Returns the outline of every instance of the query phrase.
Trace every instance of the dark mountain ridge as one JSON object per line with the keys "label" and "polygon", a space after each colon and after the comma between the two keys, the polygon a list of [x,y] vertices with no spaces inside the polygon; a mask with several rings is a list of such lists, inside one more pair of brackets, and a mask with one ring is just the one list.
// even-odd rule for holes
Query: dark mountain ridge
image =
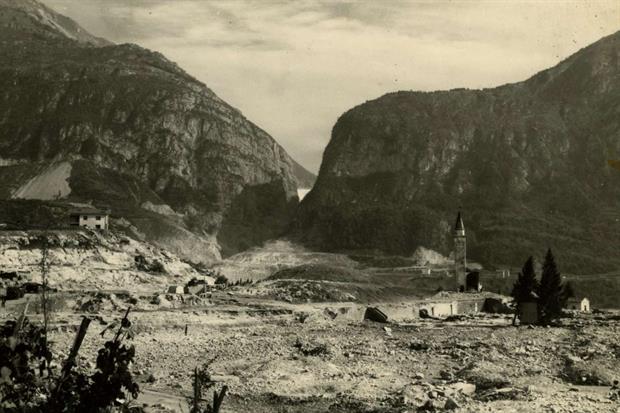
{"label": "dark mountain ridge", "polygon": [[147,239],[196,261],[217,260],[219,245],[226,255],[279,235],[287,227],[297,203],[297,172],[305,172],[274,139],[217,96],[207,87],[158,53],[130,44],[115,45],[91,35],[71,20],[52,11],[37,1],[0,0],[0,124],[0,176],[4,183],[0,189],[0,195],[5,198],[24,196],[31,198],[46,197],[34,189],[57,185],[66,162],[70,163],[69,191],[57,196],[70,201],[109,205],[117,219],[128,219]]}
{"label": "dark mountain ridge", "polygon": [[332,138],[325,151],[316,185],[303,201],[294,226],[294,233],[310,245],[330,250],[379,250],[387,253],[410,254],[420,245],[448,253],[452,248],[450,227],[458,209],[463,208],[468,234],[469,256],[488,265],[519,265],[528,255],[541,253],[549,246],[555,249],[566,271],[593,272],[620,268],[620,174],[608,166],[608,160],[620,158],[620,31],[586,47],[554,67],[539,73],[526,81],[483,90],[460,89],[436,92],[403,92],[391,93],[353,108],[340,117],[333,129]]}

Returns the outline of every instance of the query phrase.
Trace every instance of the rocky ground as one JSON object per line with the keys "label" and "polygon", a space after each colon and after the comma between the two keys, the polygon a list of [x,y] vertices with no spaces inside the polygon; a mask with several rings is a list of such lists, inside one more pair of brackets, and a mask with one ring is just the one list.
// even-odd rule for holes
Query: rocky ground
{"label": "rocky ground", "polygon": [[[510,315],[483,315],[455,317],[450,321],[413,319],[407,322],[382,324],[367,321],[333,310],[338,304],[291,304],[240,296],[233,291],[213,292],[210,298],[197,302],[176,303],[175,308],[160,308],[140,299],[130,316],[135,330],[136,361],[133,369],[144,391],[137,403],[149,404],[151,411],[187,411],[185,397],[191,394],[193,368],[213,359],[210,369],[215,379],[229,387],[229,395],[225,401],[224,412],[403,412],[426,411],[489,412],[620,412],[620,403],[608,397],[610,385],[620,370],[620,318],[612,314],[586,315],[565,319],[556,327],[512,327]],[[81,350],[79,361],[82,368],[93,368],[97,350],[107,338],[97,334],[118,317],[130,300],[117,297],[115,306],[104,307],[88,315],[95,318]],[[82,314],[67,308],[55,313],[51,338],[60,356],[67,355]],[[15,302],[3,310],[3,319],[21,309]]]}
{"label": "rocky ground", "polygon": [[[149,412],[188,412],[187,398],[192,392],[192,371],[211,360],[209,370],[219,386],[229,386],[223,412],[381,412],[449,411],[464,412],[620,412],[620,402],[609,397],[610,387],[620,374],[620,317],[616,313],[572,314],[553,327],[512,327],[511,314],[481,314],[432,319],[419,319],[420,304],[429,300],[480,299],[484,294],[435,293],[437,285],[408,273],[380,274],[362,270],[344,256],[318,254],[275,243],[264,250],[236,258],[218,268],[240,270],[246,265],[269,276],[269,265],[278,270],[307,262],[311,271],[304,267],[263,281],[236,286],[211,285],[193,294],[166,293],[170,286],[184,286],[192,277],[213,284],[202,267],[188,264],[169,253],[116,235],[53,233],[50,242],[50,282],[58,291],[52,295],[53,319],[50,335],[59,363],[67,356],[82,317],[93,319],[78,358],[79,369],[93,369],[97,351],[110,336],[99,334],[121,317],[129,306],[137,357],[132,368],[143,391],[135,403],[146,405]],[[34,282],[40,280],[40,233],[6,233],[0,241],[3,283],[14,275]],[[29,300],[29,318],[41,320],[39,296],[28,293],[24,298],[8,301],[0,311],[0,322],[17,317]],[[390,316],[386,324],[362,320],[367,305],[378,306]]]}
{"label": "rocky ground", "polygon": [[[84,229],[79,231],[3,231],[0,235],[0,289],[15,284],[19,284],[19,280],[41,283],[41,267],[44,243],[47,253],[48,281],[51,287],[63,290],[94,291],[124,290],[136,293],[152,293],[164,291],[170,285],[183,285],[193,278],[205,278],[203,274],[188,262],[181,259],[174,254],[145,242],[141,242],[122,235],[111,232],[101,233]],[[214,279],[207,277],[212,284]]]}

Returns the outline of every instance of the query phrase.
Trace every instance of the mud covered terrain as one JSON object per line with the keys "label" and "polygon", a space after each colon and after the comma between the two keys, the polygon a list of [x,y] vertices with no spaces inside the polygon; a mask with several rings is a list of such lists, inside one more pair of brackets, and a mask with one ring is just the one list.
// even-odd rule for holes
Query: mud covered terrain
{"label": "mud covered terrain", "polygon": [[[129,307],[136,351],[135,363],[131,367],[143,391],[135,402],[151,412],[188,412],[187,397],[191,395],[193,370],[212,360],[209,370],[214,380],[230,389],[222,410],[229,413],[256,412],[405,412],[430,411],[485,412],[620,412],[620,402],[609,397],[610,385],[620,377],[620,316],[615,312],[569,313],[554,327],[513,327],[511,314],[477,314],[421,319],[419,309],[448,304],[508,298],[492,292],[463,294],[437,291],[450,277],[414,275],[405,267],[376,269],[361,267],[345,256],[300,251],[286,244],[235,258],[217,269],[239,273],[237,280],[256,275],[256,280],[235,285],[218,283],[204,268],[186,263],[173,254],[111,233],[101,237],[87,232],[57,233],[48,234],[49,281],[55,292],[51,294],[52,320],[50,332],[56,366],[66,359],[83,316],[92,320],[78,357],[78,369],[94,370],[97,351],[111,336],[99,334],[116,322]],[[40,233],[6,233],[2,240],[3,283],[39,282],[42,255]],[[6,302],[6,307],[0,309],[0,323],[19,316],[28,300],[28,318],[41,322],[39,295],[29,292],[24,297]],[[388,315],[388,324],[362,320],[368,305],[378,307]],[[513,280],[484,278],[488,291],[498,290],[500,282],[510,286]]]}
{"label": "mud covered terrain", "polygon": [[[149,411],[187,411],[186,397],[190,395],[193,368],[215,357],[210,369],[216,381],[229,386],[230,392],[225,402],[224,412],[403,412],[426,411],[493,412],[617,412],[620,404],[608,397],[609,387],[620,370],[620,323],[614,314],[586,315],[561,320],[563,325],[549,328],[512,327],[510,315],[453,316],[451,321],[414,319],[397,323],[381,324],[358,319],[355,312],[338,311],[342,304],[290,304],[240,297],[230,292],[215,292],[196,306],[177,304],[178,308],[154,308],[148,304],[130,314],[135,330],[136,362],[132,369],[139,378],[143,392],[137,403],[150,405]],[[79,361],[80,368],[93,368],[97,350],[105,339],[97,333],[121,314],[124,304],[119,297],[114,306],[105,307],[97,313],[81,350]],[[51,338],[62,357],[68,352],[81,316],[69,310],[55,313],[55,325]],[[2,314],[6,317],[20,306],[16,304]]]}

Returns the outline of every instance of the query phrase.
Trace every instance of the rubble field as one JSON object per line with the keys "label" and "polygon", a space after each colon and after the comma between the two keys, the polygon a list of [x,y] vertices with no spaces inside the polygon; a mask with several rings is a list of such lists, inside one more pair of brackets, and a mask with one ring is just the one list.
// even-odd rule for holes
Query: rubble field
{"label": "rubble field", "polygon": [[[53,232],[48,241],[49,251],[52,317],[50,336],[58,368],[67,356],[83,316],[92,320],[78,357],[78,369],[93,370],[98,350],[112,333],[99,334],[119,320],[129,307],[137,359],[131,368],[143,390],[134,404],[143,405],[150,412],[188,412],[194,369],[212,360],[208,370],[220,386],[229,386],[222,410],[229,413],[294,412],[462,412],[620,412],[619,392],[610,387],[620,376],[620,317],[617,312],[571,313],[554,327],[512,327],[512,314],[479,314],[420,318],[422,306],[438,302],[501,300],[507,298],[495,293],[463,294],[441,291],[441,283],[452,281],[397,272],[388,275],[359,267],[343,256],[311,253],[279,242],[264,250],[239,256],[219,269],[227,276],[248,265],[260,275],[252,283],[242,272],[229,279],[239,285],[215,284],[219,270],[208,274],[201,266],[185,262],[169,252],[114,234],[101,235],[84,232]],[[25,297],[8,300],[0,310],[0,322],[20,316],[27,301],[29,318],[41,321],[40,297],[35,291],[40,280],[41,239],[38,233],[7,232],[1,240],[2,286],[7,291],[14,284],[29,282]],[[376,307],[389,316],[387,324],[363,320],[367,307]]]}
{"label": "rubble field", "polygon": [[[110,304],[74,311],[75,306],[85,300],[67,301],[66,306],[55,313],[50,337],[60,358],[67,356],[82,315],[94,318],[79,354],[79,368],[93,369],[97,350],[109,337],[98,334],[123,313],[123,308],[133,306],[130,316],[135,333],[136,361],[132,368],[139,380],[143,393],[135,403],[148,405],[147,411],[157,412],[188,411],[186,397],[192,393],[192,375],[195,367],[214,358],[210,370],[215,380],[230,387],[224,405],[223,412],[405,412],[428,411],[481,412],[619,412],[620,403],[610,396],[610,385],[620,374],[620,317],[613,314],[575,314],[554,327],[513,327],[511,315],[483,314],[437,319],[415,319],[399,323],[376,323],[334,310],[330,303],[295,304],[238,295],[234,290],[214,292],[209,299],[198,300],[180,299],[164,308],[145,301],[145,297],[115,298]],[[21,308],[18,303],[3,310],[2,318],[11,317]]]}

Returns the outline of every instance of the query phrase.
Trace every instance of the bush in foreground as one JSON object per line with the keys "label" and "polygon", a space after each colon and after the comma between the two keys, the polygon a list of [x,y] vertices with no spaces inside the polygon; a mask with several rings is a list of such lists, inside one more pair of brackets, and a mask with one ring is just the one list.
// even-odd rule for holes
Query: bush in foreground
{"label": "bush in foreground", "polygon": [[131,397],[136,398],[139,392],[139,387],[133,380],[129,367],[134,358],[135,350],[133,345],[127,346],[122,341],[133,336],[131,324],[126,315],[119,324],[113,326],[118,328],[113,339],[106,342],[103,348],[99,349],[95,371],[90,375],[73,369],[78,351],[89,324],[91,320],[85,319],[82,323],[69,357],[60,371],[52,366],[53,355],[48,347],[44,328],[33,324],[24,316],[15,321],[7,321],[0,329],[0,411],[29,413],[40,412],[60,413],[85,412],[123,412],[129,410],[128,401]]}

